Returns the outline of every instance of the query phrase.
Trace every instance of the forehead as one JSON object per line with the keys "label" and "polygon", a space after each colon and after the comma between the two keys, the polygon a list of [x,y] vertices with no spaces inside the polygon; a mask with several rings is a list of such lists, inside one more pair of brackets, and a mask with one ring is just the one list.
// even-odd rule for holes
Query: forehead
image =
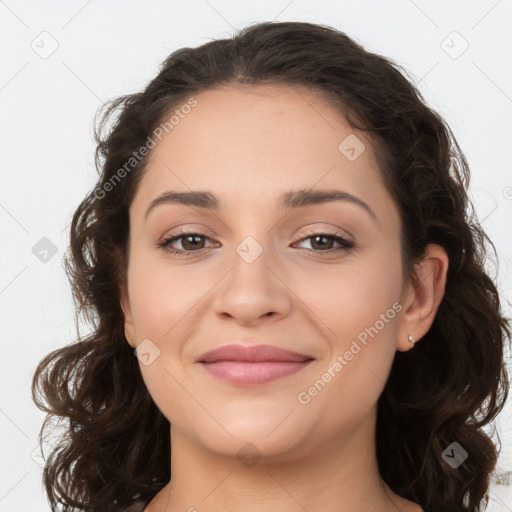
{"label": "forehead", "polygon": [[180,113],[180,106],[175,107],[180,121],[173,124],[156,144],[132,206],[133,210],[141,208],[166,189],[181,190],[208,190],[220,197],[223,203],[260,202],[292,189],[341,187],[349,193],[368,197],[385,193],[370,139],[353,130],[338,110],[325,99],[306,88],[294,85],[236,85],[205,91],[195,95],[196,105]]}

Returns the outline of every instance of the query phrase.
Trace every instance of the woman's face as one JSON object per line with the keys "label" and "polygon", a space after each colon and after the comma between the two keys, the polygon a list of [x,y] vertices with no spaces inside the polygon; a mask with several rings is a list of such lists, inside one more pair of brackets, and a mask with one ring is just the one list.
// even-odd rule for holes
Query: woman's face
{"label": "woman's face", "polygon": [[[213,453],[235,456],[245,444],[260,455],[293,458],[354,434],[375,408],[386,381],[398,346],[397,336],[408,296],[402,273],[399,213],[382,181],[370,141],[355,133],[329,104],[303,88],[265,85],[212,90],[196,95],[197,105],[183,113],[157,144],[130,209],[130,249],[126,295],[123,300],[126,338],[133,348],[142,343],[137,353],[143,378],[157,406],[180,434]],[[266,344],[304,354],[313,360],[305,363],[199,363],[204,352],[229,344],[248,346]],[[154,200],[171,191],[186,194],[198,192],[214,195],[217,208],[163,200],[149,209]],[[264,375],[273,369],[285,373],[271,380],[248,381],[247,373],[237,373],[245,364]],[[340,191],[338,199],[318,200],[327,191]],[[157,244],[183,232],[194,234],[171,240],[165,248]],[[231,381],[218,377],[210,369],[231,377]]]}

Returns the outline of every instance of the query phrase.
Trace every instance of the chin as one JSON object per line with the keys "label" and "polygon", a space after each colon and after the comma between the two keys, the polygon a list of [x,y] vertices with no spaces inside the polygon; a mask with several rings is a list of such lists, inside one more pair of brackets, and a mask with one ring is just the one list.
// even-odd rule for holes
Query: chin
{"label": "chin", "polygon": [[295,452],[305,445],[306,433],[305,424],[299,425],[292,419],[293,413],[287,419],[286,417],[291,412],[287,410],[285,414],[265,416],[254,413],[250,416],[244,415],[230,421],[221,422],[224,428],[216,424],[219,428],[212,428],[196,433],[200,443],[207,449],[220,455],[239,458],[242,463],[245,458],[263,459],[269,462],[276,462],[280,460],[290,460]]}

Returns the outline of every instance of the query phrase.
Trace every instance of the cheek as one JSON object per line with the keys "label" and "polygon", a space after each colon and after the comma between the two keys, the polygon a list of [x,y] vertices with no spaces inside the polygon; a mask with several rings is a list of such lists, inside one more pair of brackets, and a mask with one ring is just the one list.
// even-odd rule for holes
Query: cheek
{"label": "cheek", "polygon": [[[201,306],[200,302],[206,292],[214,284],[214,280],[209,284],[210,279],[202,273],[195,278],[190,279],[190,273],[185,273],[183,269],[160,265],[145,260],[143,254],[132,252],[128,276],[130,302],[139,359],[139,364],[142,376],[148,390],[157,406],[168,419],[171,412],[178,409],[184,400],[184,392],[179,383],[184,381],[182,351],[185,342],[197,321],[195,314]],[[181,413],[186,417],[186,407]],[[169,404],[173,404],[172,411]]]}
{"label": "cheek", "polygon": [[149,338],[162,341],[171,336],[178,323],[186,322],[190,313],[199,302],[209,281],[208,276],[202,274],[195,279],[189,273],[179,268],[173,268],[152,262],[143,263],[142,258],[134,258],[128,276],[130,300],[137,339]]}
{"label": "cheek", "polygon": [[137,339],[137,354],[139,358],[139,365],[144,382],[148,391],[159,410],[170,421],[187,416],[187,410],[183,405],[186,398],[181,384],[184,380],[181,356],[183,344],[180,340],[180,331],[187,323],[187,313],[191,308],[186,299],[167,283],[154,278],[154,272],[145,272],[141,280],[133,279],[132,311],[135,331]]}
{"label": "cheek", "polygon": [[[301,389],[301,395],[297,397],[306,411],[314,417],[322,418],[321,422],[334,439],[339,434],[338,429],[340,424],[349,432],[361,422],[375,405],[385,386],[396,352],[396,321],[401,305],[393,300],[388,288],[384,286],[379,290],[374,290],[370,296],[362,286],[359,293],[339,292],[330,318],[325,309],[321,314],[323,318],[329,318],[329,326],[331,330],[327,339],[330,347],[330,356],[313,377]],[[329,302],[328,307],[333,309],[333,302]]]}
{"label": "cheek", "polygon": [[[397,310],[396,304],[400,296],[402,284],[402,271],[400,261],[396,258],[384,258],[376,253],[360,259],[355,258],[345,264],[321,272],[309,273],[308,277],[299,279],[294,283],[293,288],[306,307],[303,312],[313,311],[317,317],[316,323],[321,326],[326,336],[333,341],[333,345],[341,351],[348,341],[356,337],[361,332],[377,323],[378,330],[387,331],[394,327]],[[384,315],[385,329],[383,329],[381,315]]]}
{"label": "cheek", "polygon": [[343,402],[343,410],[338,409],[340,417],[350,409],[356,410],[368,408],[377,400],[386,382],[396,350],[397,319],[402,307],[399,302],[402,280],[401,262],[396,255],[391,258],[384,258],[382,253],[375,253],[344,267],[338,271],[314,280],[315,286],[311,287],[312,280],[302,283],[301,296],[308,297],[308,306],[314,311],[317,325],[323,329],[330,351],[330,359],[317,374],[318,390],[329,389],[317,403],[327,406],[331,399],[335,403]]}

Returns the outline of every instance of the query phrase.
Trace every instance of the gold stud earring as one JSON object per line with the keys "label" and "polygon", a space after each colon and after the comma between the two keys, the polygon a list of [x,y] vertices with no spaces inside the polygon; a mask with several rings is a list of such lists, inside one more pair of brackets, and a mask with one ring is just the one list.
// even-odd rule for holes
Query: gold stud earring
{"label": "gold stud earring", "polygon": [[416,342],[412,336],[410,334],[408,337],[408,341],[413,344],[411,346],[409,349],[410,350],[415,347],[414,346],[414,345]]}

